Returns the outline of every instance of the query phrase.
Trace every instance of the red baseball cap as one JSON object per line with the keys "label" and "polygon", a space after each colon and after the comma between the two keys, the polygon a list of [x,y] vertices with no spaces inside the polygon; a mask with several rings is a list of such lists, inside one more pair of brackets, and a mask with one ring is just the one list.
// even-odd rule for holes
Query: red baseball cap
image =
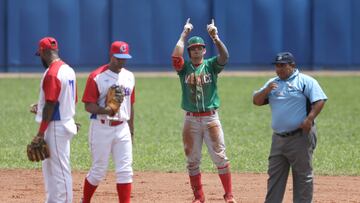
{"label": "red baseball cap", "polygon": [[51,37],[46,37],[42,38],[39,42],[39,45],[38,50],[35,54],[38,56],[40,55],[40,51],[48,49],[53,50],[58,50],[58,43],[55,38]]}
{"label": "red baseball cap", "polygon": [[112,43],[110,51],[110,55],[120,59],[131,59],[132,57],[129,53],[129,46],[126,42],[120,41],[116,41]]}

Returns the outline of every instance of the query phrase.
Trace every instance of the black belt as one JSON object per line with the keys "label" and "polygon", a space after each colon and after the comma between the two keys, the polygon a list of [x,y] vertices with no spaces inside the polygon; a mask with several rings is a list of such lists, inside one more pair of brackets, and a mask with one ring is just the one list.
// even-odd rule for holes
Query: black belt
{"label": "black belt", "polygon": [[275,134],[281,137],[287,137],[295,135],[300,132],[302,132],[302,130],[303,129],[300,128],[296,129],[292,131],[288,132],[278,133],[274,132]]}

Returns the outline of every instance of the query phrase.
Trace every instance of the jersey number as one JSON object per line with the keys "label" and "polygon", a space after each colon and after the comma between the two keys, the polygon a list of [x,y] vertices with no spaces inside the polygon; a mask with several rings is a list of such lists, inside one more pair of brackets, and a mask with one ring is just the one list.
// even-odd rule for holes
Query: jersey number
{"label": "jersey number", "polygon": [[73,99],[75,99],[75,93],[74,80],[69,80],[69,84],[71,88]]}

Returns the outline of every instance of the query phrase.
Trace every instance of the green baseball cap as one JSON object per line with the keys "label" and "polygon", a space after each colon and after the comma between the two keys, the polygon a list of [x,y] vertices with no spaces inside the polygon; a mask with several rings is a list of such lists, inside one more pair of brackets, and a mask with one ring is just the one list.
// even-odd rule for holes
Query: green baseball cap
{"label": "green baseball cap", "polygon": [[189,48],[193,46],[200,46],[198,45],[205,47],[205,45],[204,41],[201,37],[197,36],[195,36],[191,37],[188,41],[188,47],[186,48]]}

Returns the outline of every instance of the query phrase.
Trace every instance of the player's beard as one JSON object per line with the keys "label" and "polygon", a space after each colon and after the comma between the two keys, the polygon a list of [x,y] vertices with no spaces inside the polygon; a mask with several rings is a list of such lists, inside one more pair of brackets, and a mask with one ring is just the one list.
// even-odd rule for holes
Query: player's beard
{"label": "player's beard", "polygon": [[124,60],[118,60],[116,65],[118,69],[119,68],[120,69],[125,66],[126,62],[126,60],[122,59]]}
{"label": "player's beard", "polygon": [[48,67],[48,66],[47,62],[43,59],[41,59],[42,64],[46,70]]}

